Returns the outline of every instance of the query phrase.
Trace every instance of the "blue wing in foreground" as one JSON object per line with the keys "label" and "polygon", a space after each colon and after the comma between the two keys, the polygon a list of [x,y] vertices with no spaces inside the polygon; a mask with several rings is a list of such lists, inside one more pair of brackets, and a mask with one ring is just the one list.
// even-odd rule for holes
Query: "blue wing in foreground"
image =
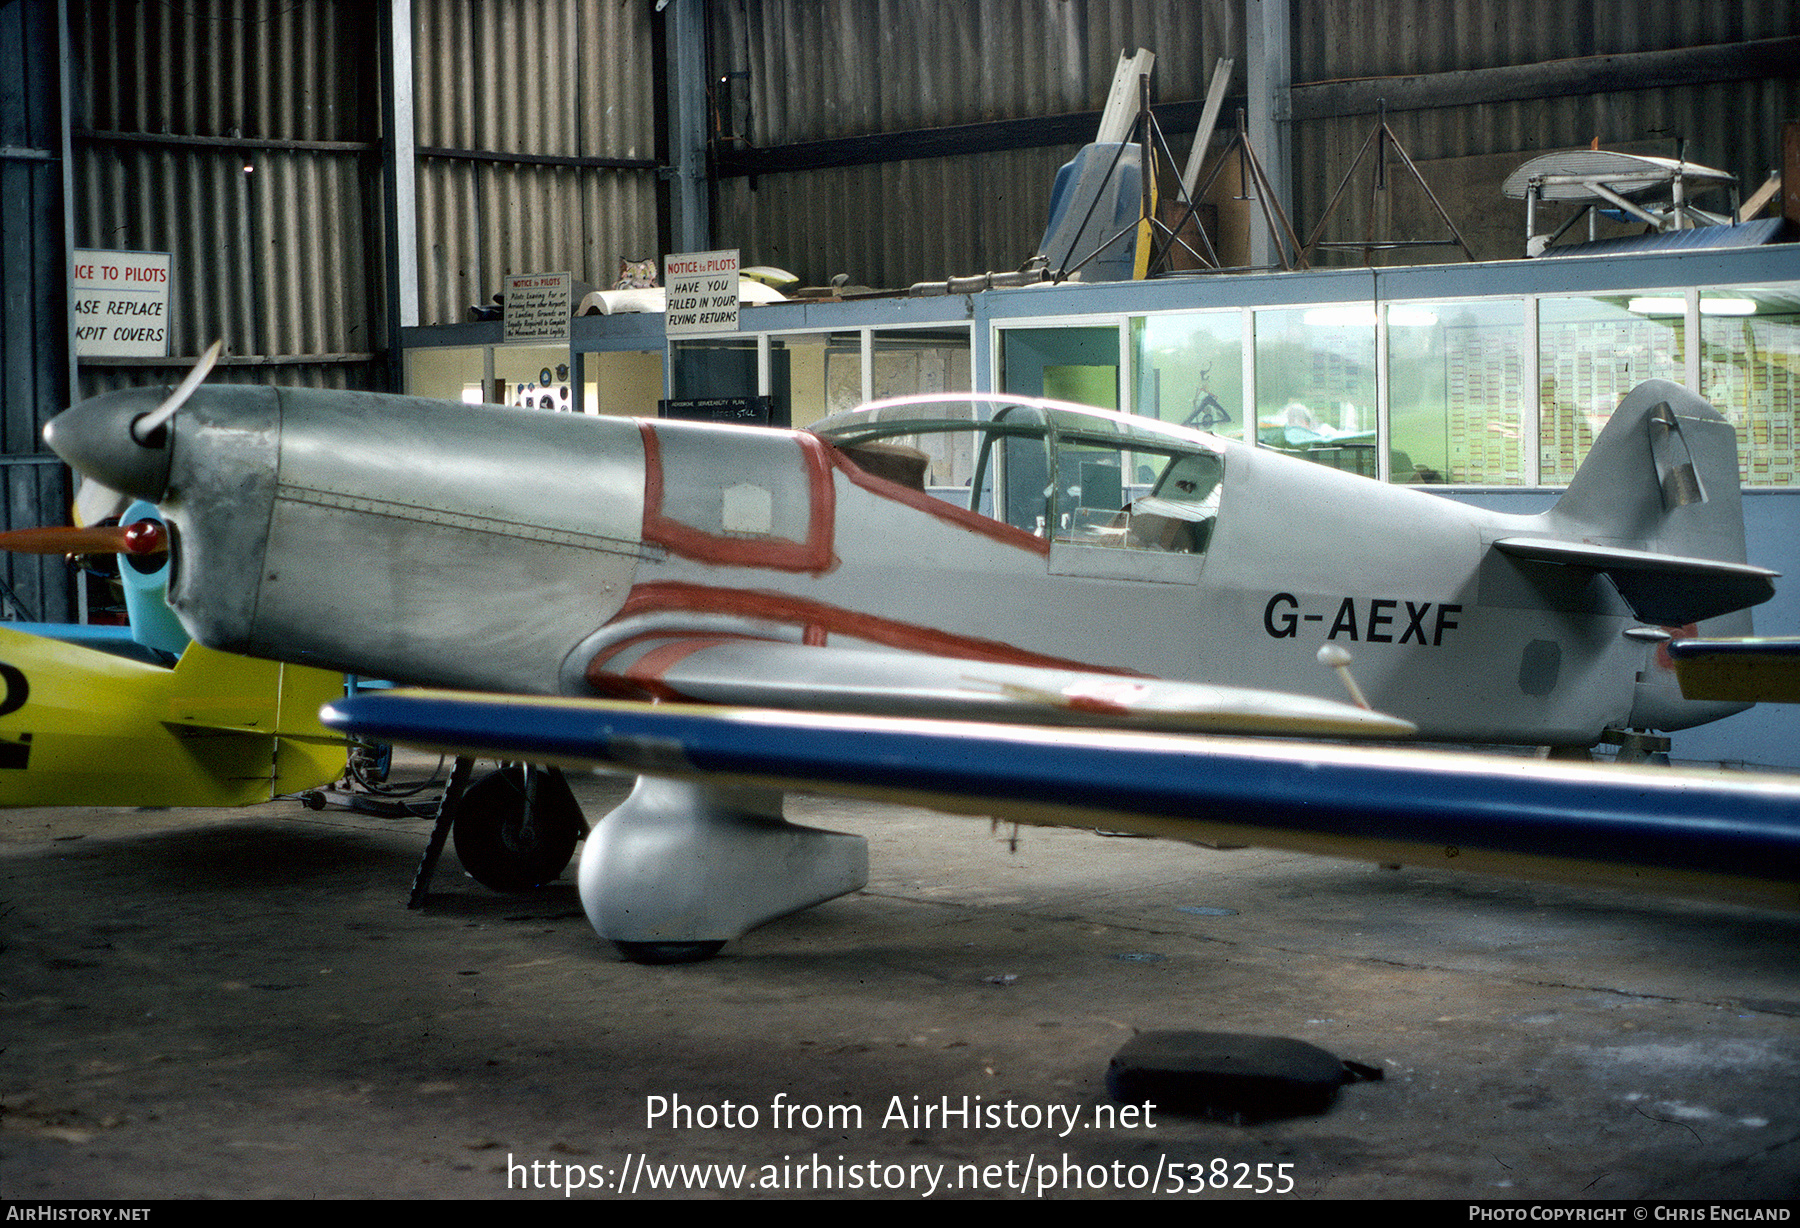
{"label": "blue wing in foreground", "polygon": [[1312,743],[992,725],[983,723],[426,692],[396,692],[339,700],[321,713],[326,724],[345,733],[417,746],[552,763],[593,765],[649,775],[832,793],[1041,824],[1130,830],[1204,843],[1249,844],[1362,859],[1641,888],[1787,908],[1800,907],[1800,789],[1792,779]]}

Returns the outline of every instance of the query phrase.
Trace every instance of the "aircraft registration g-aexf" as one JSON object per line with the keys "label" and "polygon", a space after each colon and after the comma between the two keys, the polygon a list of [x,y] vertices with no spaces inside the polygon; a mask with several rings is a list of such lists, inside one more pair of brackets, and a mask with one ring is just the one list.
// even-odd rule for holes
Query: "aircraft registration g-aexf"
{"label": "aircraft registration g-aexf", "polygon": [[[964,395],[877,402],[798,432],[531,412],[378,395],[240,386],[204,387],[155,409],[161,390],[113,391],[61,415],[46,432],[65,459],[99,481],[157,503],[171,530],[175,563],[169,602],[199,641],[230,651],[490,695],[681,701],[848,714],[1331,738],[1420,735],[1428,740],[1588,747],[1612,731],[1686,728],[1744,705],[1683,700],[1659,651],[1678,627],[1742,635],[1775,574],[1746,564],[1733,432],[1711,407],[1676,385],[1651,381],[1624,399],[1565,496],[1543,516],[1505,516],[1139,417],[1015,397]],[[642,958],[701,953],[769,918],[859,887],[867,874],[862,841],[785,824],[777,792],[683,780],[684,751],[672,745],[669,774],[637,761],[645,780],[589,839],[581,874],[584,903],[598,930]],[[1349,648],[1372,712],[1339,700],[1318,652]]]}

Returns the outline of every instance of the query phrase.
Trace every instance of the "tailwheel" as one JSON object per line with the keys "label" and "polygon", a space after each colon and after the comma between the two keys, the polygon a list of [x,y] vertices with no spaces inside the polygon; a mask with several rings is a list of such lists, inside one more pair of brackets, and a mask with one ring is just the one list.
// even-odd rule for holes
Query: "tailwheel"
{"label": "tailwheel", "polygon": [[452,829],[457,855],[467,873],[485,886],[500,892],[523,892],[555,879],[571,860],[576,843],[586,831],[584,815],[559,769],[513,765],[491,772],[469,786],[456,803]]}

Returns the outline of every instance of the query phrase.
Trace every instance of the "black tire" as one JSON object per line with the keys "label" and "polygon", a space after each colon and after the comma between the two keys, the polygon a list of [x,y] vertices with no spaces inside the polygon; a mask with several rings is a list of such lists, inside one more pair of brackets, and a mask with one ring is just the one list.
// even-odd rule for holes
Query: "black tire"
{"label": "black tire", "polygon": [[581,810],[560,770],[537,769],[537,794],[529,837],[526,833],[526,770],[519,766],[509,766],[487,774],[469,786],[455,806],[453,834],[457,856],[466,872],[484,885],[498,892],[524,892],[557,878],[569,862],[586,825]]}
{"label": "black tire", "polygon": [[717,955],[724,945],[724,940],[687,942],[628,942],[615,940],[614,945],[627,961],[643,965],[663,965],[703,961]]}

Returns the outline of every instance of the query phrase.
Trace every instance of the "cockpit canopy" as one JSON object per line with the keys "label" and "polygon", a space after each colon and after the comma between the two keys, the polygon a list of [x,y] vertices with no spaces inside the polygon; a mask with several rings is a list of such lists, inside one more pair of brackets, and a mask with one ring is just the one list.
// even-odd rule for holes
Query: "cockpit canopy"
{"label": "cockpit canopy", "polygon": [[1040,399],[973,394],[883,400],[823,419],[811,428],[865,471],[1061,544],[1194,554],[1205,553],[1216,517],[1224,459],[1222,446],[1210,437],[1148,419]]}

